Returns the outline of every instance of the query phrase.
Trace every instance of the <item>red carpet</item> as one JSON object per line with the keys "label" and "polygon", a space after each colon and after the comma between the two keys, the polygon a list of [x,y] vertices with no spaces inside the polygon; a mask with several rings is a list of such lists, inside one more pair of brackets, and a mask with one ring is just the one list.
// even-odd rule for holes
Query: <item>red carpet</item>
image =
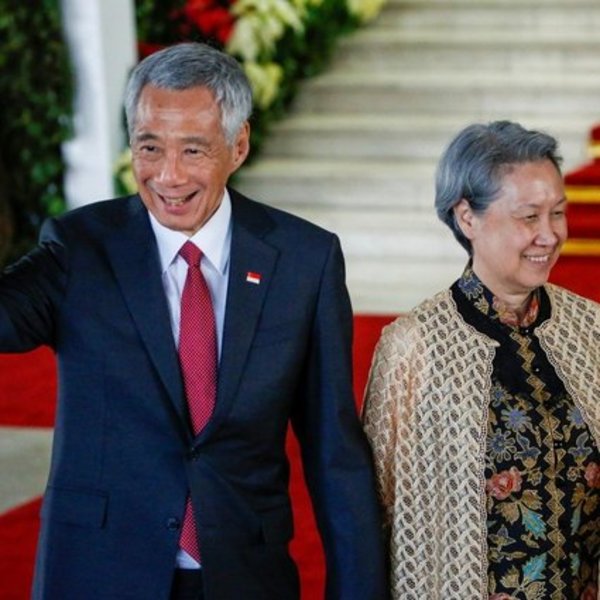
{"label": "red carpet", "polygon": [[30,596],[29,591],[33,573],[33,565],[39,524],[38,515],[42,499],[35,499],[0,516],[0,597],[4,600],[27,600]]}
{"label": "red carpet", "polygon": [[574,292],[594,300],[600,303],[600,257],[596,256],[561,256],[551,273],[550,281],[558,285],[568,288]]}
{"label": "red carpet", "polygon": [[7,426],[52,427],[54,422],[56,387],[56,377],[53,353],[48,348],[41,348],[33,352],[25,354],[0,354],[0,425]]}
{"label": "red carpet", "polygon": [[[43,348],[24,355],[12,355],[0,354],[0,425],[52,427],[54,419],[54,401],[56,389],[53,354],[47,349]],[[33,500],[0,516],[0,599],[5,600],[25,600],[29,597],[38,527],[39,498]],[[324,562],[322,548],[317,534],[309,499],[303,483],[297,443],[290,437],[288,447],[292,468],[292,475],[290,488],[293,500],[296,536],[290,547],[300,569],[303,600],[317,600],[323,596]],[[382,328],[393,317],[385,316],[362,316],[355,319],[355,343],[354,352],[355,374],[355,391],[357,399],[361,399],[367,376],[373,349]]]}

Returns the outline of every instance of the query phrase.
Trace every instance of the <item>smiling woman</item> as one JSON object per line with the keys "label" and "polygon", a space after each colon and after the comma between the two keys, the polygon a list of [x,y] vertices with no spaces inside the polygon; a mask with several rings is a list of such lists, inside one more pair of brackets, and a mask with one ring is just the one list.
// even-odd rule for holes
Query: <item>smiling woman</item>
{"label": "smiling woman", "polygon": [[393,599],[443,598],[576,597],[597,596],[597,557],[600,550],[600,487],[590,474],[600,465],[600,411],[597,400],[600,393],[600,305],[546,282],[567,235],[566,205],[556,139],[507,121],[472,125],[459,133],[444,152],[437,169],[436,210],[470,256],[462,276],[449,288],[418,306],[409,315],[385,328],[377,347],[364,404],[364,426],[373,449],[391,556]]}
{"label": "smiling woman", "polygon": [[525,314],[532,291],[547,282],[551,269],[557,261],[561,248],[567,237],[566,202],[561,174],[551,160],[545,159],[511,166],[503,177],[500,193],[484,212],[475,211],[467,199],[463,198],[454,208],[455,219],[463,234],[472,246],[473,269],[499,299],[518,314]]}

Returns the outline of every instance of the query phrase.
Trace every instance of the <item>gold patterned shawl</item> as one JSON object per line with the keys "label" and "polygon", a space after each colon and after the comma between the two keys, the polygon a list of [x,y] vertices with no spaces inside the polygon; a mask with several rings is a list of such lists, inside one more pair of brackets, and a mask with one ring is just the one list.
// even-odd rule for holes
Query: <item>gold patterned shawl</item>
{"label": "gold patterned shawl", "polygon": [[[399,600],[462,600],[487,598],[487,552],[484,465],[492,367],[496,342],[469,326],[459,314],[450,292],[446,289],[385,328],[377,346],[368,382],[363,410],[364,427],[372,447],[380,494],[390,541],[392,598]],[[549,283],[546,288],[552,307],[552,316],[535,331],[546,354],[588,424],[596,442],[600,445],[600,305]]]}

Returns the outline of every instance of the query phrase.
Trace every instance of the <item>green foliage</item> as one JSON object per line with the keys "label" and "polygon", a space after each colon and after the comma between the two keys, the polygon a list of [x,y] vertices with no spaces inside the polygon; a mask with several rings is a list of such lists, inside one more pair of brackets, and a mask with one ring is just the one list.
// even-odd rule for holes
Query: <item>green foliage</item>
{"label": "green foliage", "polygon": [[171,17],[174,11],[181,8],[185,4],[185,0],[136,0],[135,4],[137,32],[138,39],[158,44],[169,44],[179,41],[180,37],[177,24]]}
{"label": "green foliage", "polygon": [[[7,252],[9,259],[19,256],[35,242],[41,223],[46,216],[58,214],[64,210],[62,144],[71,134],[72,83],[68,51],[62,39],[59,0],[38,0],[32,4],[18,0],[0,0],[0,96],[2,100],[2,112],[0,118],[0,261]],[[12,241],[6,238],[12,234]]]}

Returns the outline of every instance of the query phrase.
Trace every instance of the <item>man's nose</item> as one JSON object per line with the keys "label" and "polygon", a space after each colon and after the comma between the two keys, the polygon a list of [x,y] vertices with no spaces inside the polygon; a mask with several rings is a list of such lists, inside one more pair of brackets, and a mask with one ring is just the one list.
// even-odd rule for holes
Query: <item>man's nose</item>
{"label": "man's nose", "polygon": [[177,153],[166,153],[162,162],[161,163],[159,171],[157,175],[157,181],[165,185],[173,186],[182,183],[185,179],[185,171],[181,162],[181,159]]}

